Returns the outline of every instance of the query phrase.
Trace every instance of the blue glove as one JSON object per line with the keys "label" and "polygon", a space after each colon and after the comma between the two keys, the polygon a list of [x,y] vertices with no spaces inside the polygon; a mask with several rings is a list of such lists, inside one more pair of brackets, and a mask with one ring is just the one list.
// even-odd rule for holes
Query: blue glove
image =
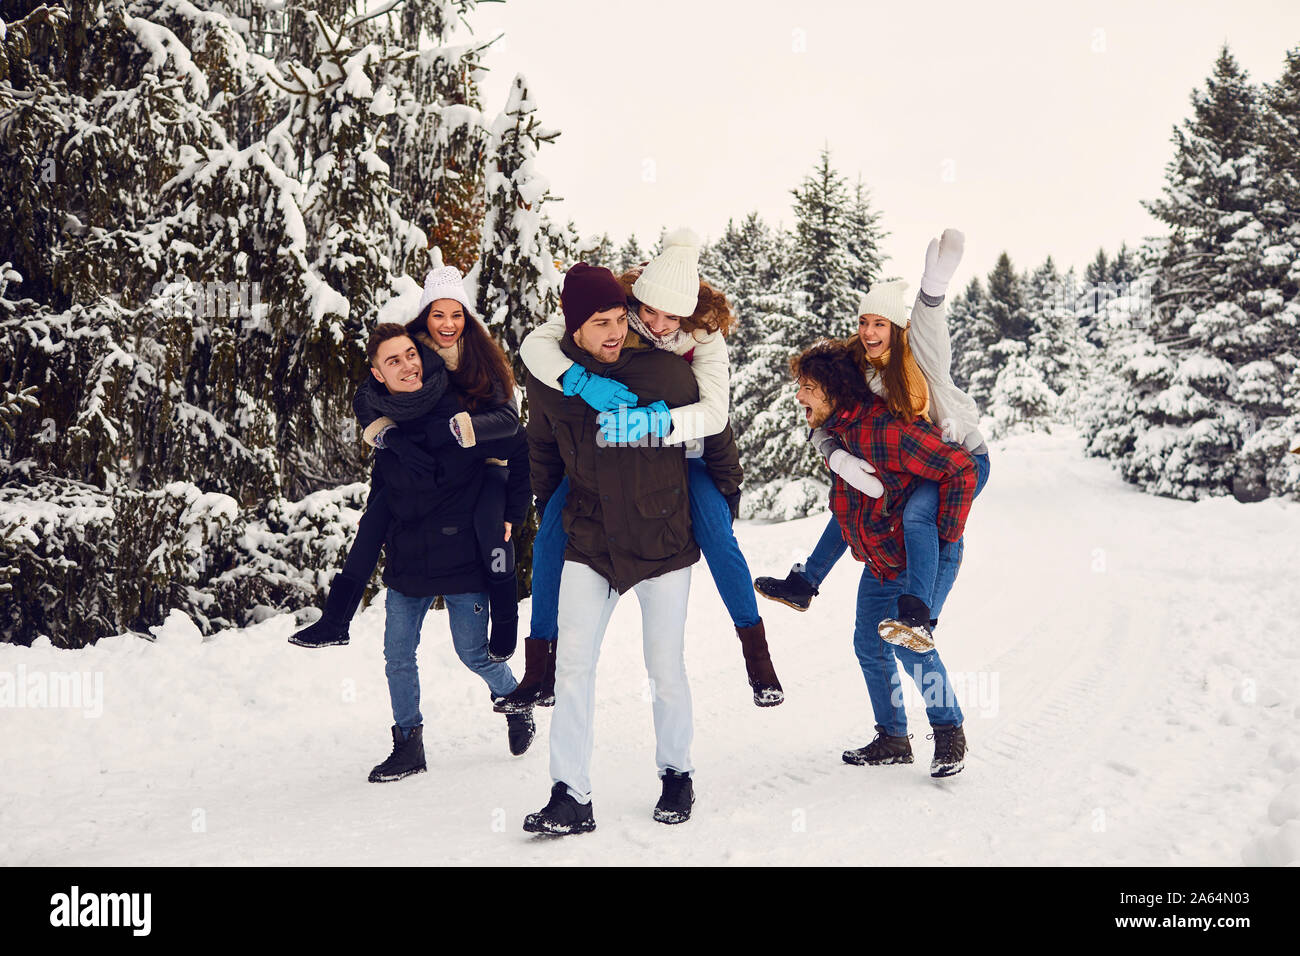
{"label": "blue glove", "polygon": [[564,396],[580,396],[586,403],[598,412],[616,412],[621,405],[630,407],[638,405],[638,397],[618,381],[591,373],[575,362],[560,379]]}
{"label": "blue glove", "polygon": [[653,435],[659,438],[666,436],[672,427],[670,410],[664,402],[658,401],[649,406],[628,408],[617,413],[607,412],[598,416],[598,422],[602,430],[602,438],[606,444],[631,444],[639,442],[648,435]]}

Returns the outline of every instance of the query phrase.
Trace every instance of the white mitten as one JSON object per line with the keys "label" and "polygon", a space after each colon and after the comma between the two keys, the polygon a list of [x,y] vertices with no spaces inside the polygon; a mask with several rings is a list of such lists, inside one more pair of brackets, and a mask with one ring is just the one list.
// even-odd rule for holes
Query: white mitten
{"label": "white mitten", "polygon": [[926,263],[920,287],[923,292],[932,297],[941,297],[945,295],[947,287],[961,260],[964,248],[964,234],[956,229],[950,228],[944,230],[940,239],[930,241],[926,254]]}
{"label": "white mitten", "polygon": [[849,453],[843,449],[838,449],[829,456],[828,463],[832,470],[858,491],[869,497],[878,498],[883,495],[884,488],[879,479],[874,476],[875,469],[870,463]]}

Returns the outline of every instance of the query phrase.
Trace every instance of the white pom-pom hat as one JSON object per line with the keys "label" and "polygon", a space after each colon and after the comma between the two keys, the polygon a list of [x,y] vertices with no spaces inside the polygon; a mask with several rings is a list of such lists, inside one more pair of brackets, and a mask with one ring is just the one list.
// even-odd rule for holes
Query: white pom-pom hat
{"label": "white pom-pom hat", "polygon": [[427,306],[440,299],[450,299],[460,303],[468,315],[472,312],[466,292],[462,275],[454,266],[443,266],[430,270],[426,278],[423,291],[416,315],[422,314]]}
{"label": "white pom-pom hat", "polygon": [[699,237],[689,229],[679,229],[665,236],[663,251],[648,263],[634,284],[632,293],[637,300],[658,310],[679,317],[687,317],[694,313],[698,299],[700,282],[698,268],[700,245]]}
{"label": "white pom-pom hat", "polygon": [[858,315],[880,315],[902,329],[907,329],[908,321],[905,303],[905,294],[908,284],[904,279],[874,283],[868,292],[860,296],[858,304]]}

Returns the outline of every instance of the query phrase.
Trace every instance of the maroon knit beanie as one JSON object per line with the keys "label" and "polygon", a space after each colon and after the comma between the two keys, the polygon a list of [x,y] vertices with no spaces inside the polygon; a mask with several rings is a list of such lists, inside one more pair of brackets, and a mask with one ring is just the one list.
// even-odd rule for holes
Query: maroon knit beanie
{"label": "maroon knit beanie", "polygon": [[561,291],[561,303],[567,333],[572,334],[589,320],[593,314],[626,304],[626,293],[611,271],[603,267],[594,267],[580,261],[566,272]]}

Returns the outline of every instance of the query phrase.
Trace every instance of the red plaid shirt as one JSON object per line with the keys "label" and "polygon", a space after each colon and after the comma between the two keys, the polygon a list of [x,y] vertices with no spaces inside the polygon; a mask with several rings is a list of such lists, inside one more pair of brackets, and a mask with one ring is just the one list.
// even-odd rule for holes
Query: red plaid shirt
{"label": "red plaid shirt", "polygon": [[848,452],[871,463],[885,489],[882,498],[868,498],[832,472],[833,482],[829,503],[856,560],[865,562],[879,579],[894,579],[907,564],[901,513],[919,478],[939,482],[938,532],[942,541],[953,542],[962,536],[977,482],[977,467],[967,449],[944,442],[939,428],[921,418],[909,425],[894,417],[883,402],[876,400],[836,412],[824,426],[839,438]]}

